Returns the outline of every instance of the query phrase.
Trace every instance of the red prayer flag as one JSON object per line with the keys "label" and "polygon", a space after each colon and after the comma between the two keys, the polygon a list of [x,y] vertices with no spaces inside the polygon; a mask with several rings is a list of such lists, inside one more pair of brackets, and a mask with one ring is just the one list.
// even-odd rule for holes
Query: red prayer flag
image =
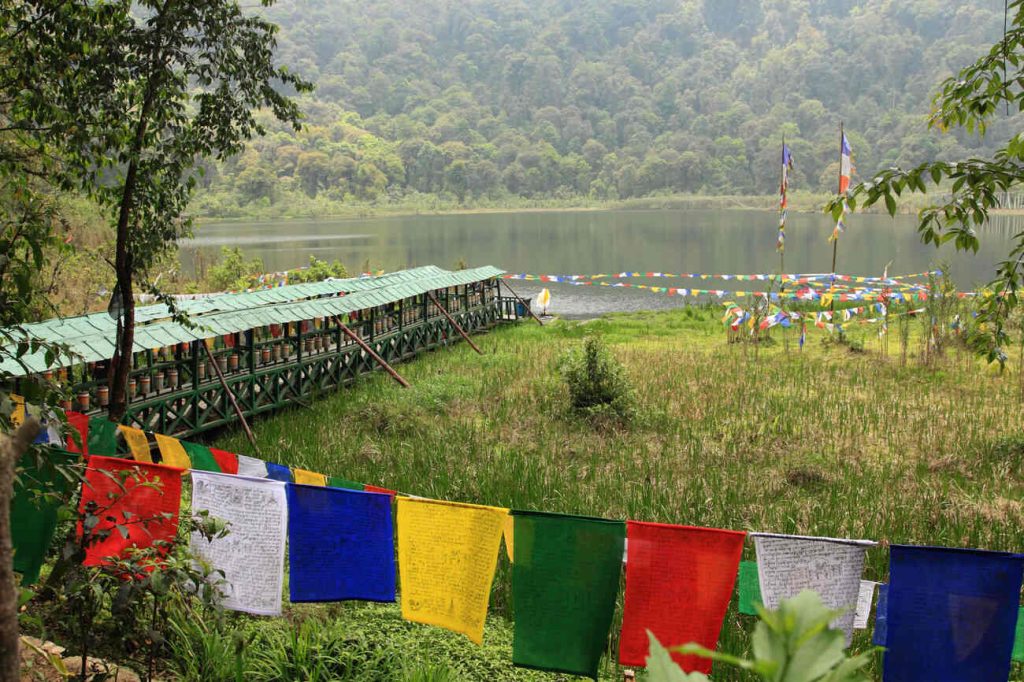
{"label": "red prayer flag", "polygon": [[387,494],[393,497],[397,495],[397,491],[372,485],[366,484],[363,489],[365,492],[369,492]]}
{"label": "red prayer flag", "polygon": [[[91,544],[86,550],[86,557],[83,564],[89,566],[105,564],[108,557],[120,556],[130,547],[147,548],[159,540],[172,541],[177,531],[181,492],[181,477],[184,469],[111,457],[93,456],[88,459],[79,512],[83,514],[88,503],[94,502],[99,506],[95,513],[100,519],[95,529],[112,531],[107,537]],[[127,537],[114,527],[119,524],[127,528]],[[80,521],[77,532],[80,538],[83,531]],[[163,513],[170,514],[169,518],[160,518]],[[159,486],[141,485],[158,482]]]}
{"label": "red prayer flag", "polygon": [[[695,642],[709,649],[715,649],[736,578],[746,532],[628,521],[625,601],[619,656],[621,665],[644,666],[649,646],[646,630],[650,629],[663,645],[672,646]],[[711,673],[711,659],[671,654],[685,671]]]}
{"label": "red prayer flag", "polygon": [[239,460],[236,454],[210,447],[209,449],[211,454],[218,465],[222,473],[231,474],[237,474],[239,469]]}
{"label": "red prayer flag", "polygon": [[74,438],[70,436],[65,439],[66,445],[66,449],[70,452],[88,455],[88,435],[89,417],[81,413],[70,411],[66,411],[66,417],[70,426],[77,431],[80,437],[81,447],[75,443]]}

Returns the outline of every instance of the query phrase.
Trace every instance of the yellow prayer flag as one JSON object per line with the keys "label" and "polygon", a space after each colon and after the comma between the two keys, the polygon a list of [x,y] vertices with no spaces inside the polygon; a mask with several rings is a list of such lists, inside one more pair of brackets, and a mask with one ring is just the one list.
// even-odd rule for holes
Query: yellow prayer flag
{"label": "yellow prayer flag", "polygon": [[188,455],[178,439],[160,434],[154,434],[161,454],[162,464],[187,470],[191,468],[191,462]]}
{"label": "yellow prayer flag", "polygon": [[514,552],[514,517],[511,515],[507,515],[503,527],[503,535],[507,556],[510,563],[513,562]]}
{"label": "yellow prayer flag", "polygon": [[296,468],[292,468],[293,479],[295,484],[302,484],[323,487],[327,485],[327,477],[323,474]]}
{"label": "yellow prayer flag", "polygon": [[123,435],[132,453],[134,459],[141,462],[152,463],[149,442],[145,432],[137,428],[119,424],[118,428]]}
{"label": "yellow prayer flag", "polygon": [[25,419],[25,400],[22,396],[11,393],[9,396],[14,406],[10,419],[11,418],[12,425],[16,427],[21,425]]}
{"label": "yellow prayer flag", "polygon": [[481,644],[490,591],[508,510],[503,508],[399,497],[397,503],[398,549],[402,615],[407,620],[434,625],[465,634],[474,643]]}

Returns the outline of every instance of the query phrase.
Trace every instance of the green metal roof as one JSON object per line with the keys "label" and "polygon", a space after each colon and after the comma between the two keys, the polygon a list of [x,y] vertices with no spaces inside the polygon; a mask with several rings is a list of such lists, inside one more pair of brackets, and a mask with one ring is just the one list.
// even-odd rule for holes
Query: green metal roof
{"label": "green metal roof", "polygon": [[[430,291],[482,281],[505,274],[503,270],[488,266],[451,272],[433,265],[371,277],[327,280],[251,292],[218,295],[181,302],[178,307],[189,315],[196,327],[192,329],[171,320],[168,309],[162,304],[136,308],[135,352],[233,333],[271,324],[280,324],[349,313],[395,302]],[[66,344],[87,363],[113,357],[116,322],[104,312],[69,318],[58,318],[23,326],[30,337]],[[40,352],[22,357],[30,372],[40,372],[47,369],[44,354]],[[16,361],[6,360],[0,368],[15,375],[25,374],[25,370]]]}

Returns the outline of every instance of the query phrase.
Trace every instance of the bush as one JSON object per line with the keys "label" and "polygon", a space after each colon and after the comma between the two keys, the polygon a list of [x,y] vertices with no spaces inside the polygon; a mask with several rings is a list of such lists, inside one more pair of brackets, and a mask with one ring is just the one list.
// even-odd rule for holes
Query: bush
{"label": "bush", "polygon": [[572,411],[588,416],[600,416],[610,414],[620,419],[629,420],[634,416],[634,397],[623,367],[598,337],[589,336],[584,339],[582,346],[571,349],[564,354],[559,362],[559,371],[567,384]]}

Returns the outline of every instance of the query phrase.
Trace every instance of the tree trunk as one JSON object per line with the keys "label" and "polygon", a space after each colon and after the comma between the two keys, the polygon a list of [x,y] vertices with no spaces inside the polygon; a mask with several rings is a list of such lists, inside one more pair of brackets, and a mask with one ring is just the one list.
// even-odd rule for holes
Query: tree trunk
{"label": "tree trunk", "polygon": [[18,680],[20,672],[18,615],[17,610],[17,593],[13,568],[13,551],[10,524],[10,508],[12,500],[15,469],[17,463],[38,434],[41,428],[39,421],[31,415],[12,435],[0,434],[0,680]]}

